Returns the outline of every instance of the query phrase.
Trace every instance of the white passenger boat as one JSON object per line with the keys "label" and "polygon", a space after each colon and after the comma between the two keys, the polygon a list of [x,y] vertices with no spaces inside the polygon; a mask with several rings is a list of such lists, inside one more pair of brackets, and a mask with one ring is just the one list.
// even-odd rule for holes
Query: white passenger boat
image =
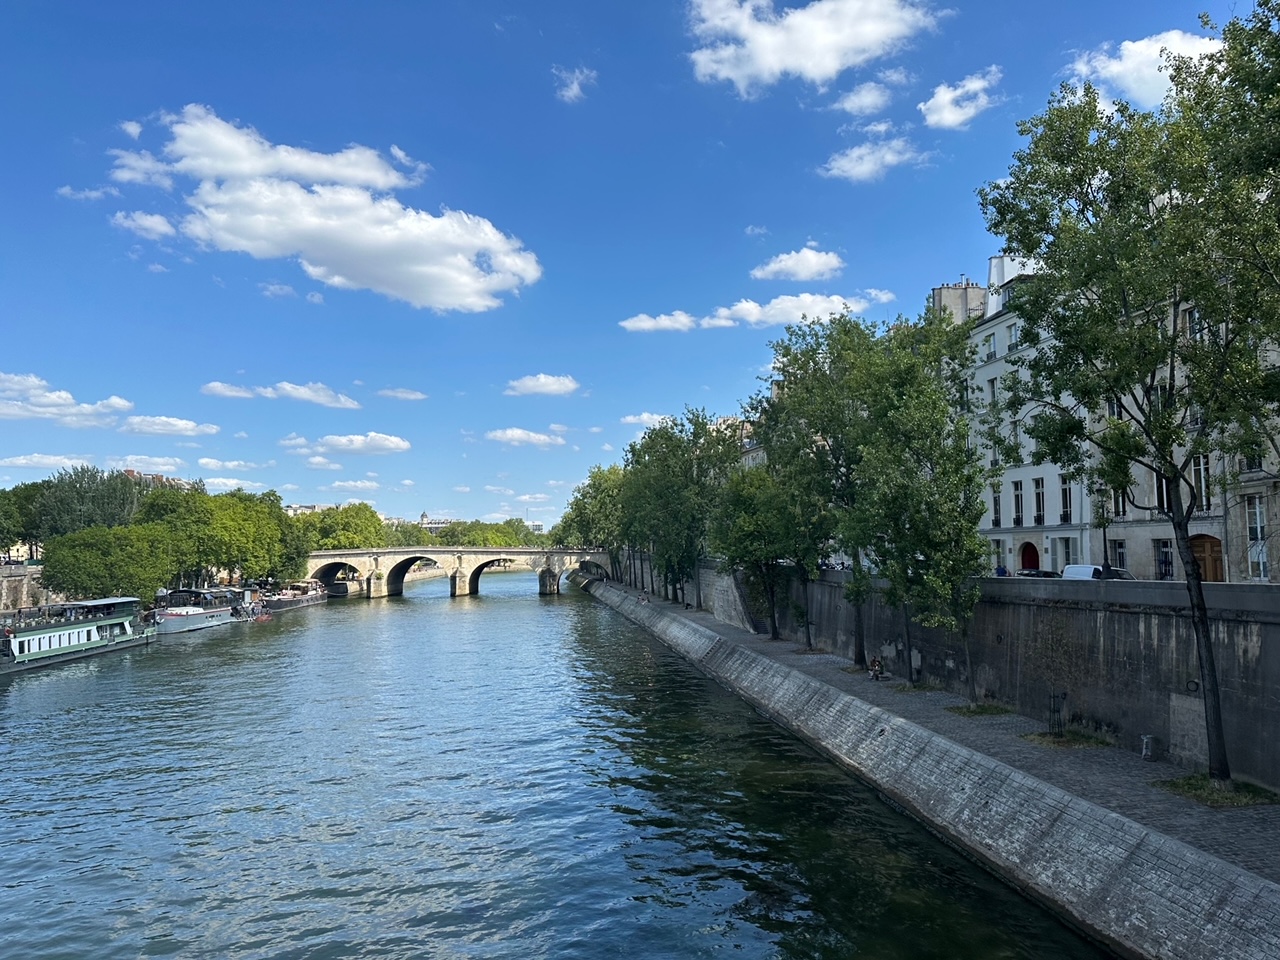
{"label": "white passenger boat", "polygon": [[114,597],[22,609],[5,617],[0,635],[0,673],[13,672],[145,644],[155,635],[155,628],[141,625],[138,614],[141,600],[131,597]]}
{"label": "white passenger boat", "polygon": [[158,591],[156,597],[157,605],[153,613],[157,631],[162,635],[199,630],[223,625],[246,617],[240,612],[243,599],[239,591],[224,589],[184,589],[169,591]]}

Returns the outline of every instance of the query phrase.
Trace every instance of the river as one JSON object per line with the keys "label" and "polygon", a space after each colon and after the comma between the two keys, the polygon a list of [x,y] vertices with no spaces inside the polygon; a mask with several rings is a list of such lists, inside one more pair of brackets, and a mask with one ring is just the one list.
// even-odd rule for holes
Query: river
{"label": "river", "polygon": [[1105,956],[621,618],[582,593],[538,598],[536,577],[492,573],[481,580],[481,596],[450,599],[443,581],[413,585],[403,597],[371,602],[353,600],[279,614],[274,621],[176,636],[140,649],[0,680],[0,956],[31,958],[537,958],[852,958],[871,960],[1097,958]]}

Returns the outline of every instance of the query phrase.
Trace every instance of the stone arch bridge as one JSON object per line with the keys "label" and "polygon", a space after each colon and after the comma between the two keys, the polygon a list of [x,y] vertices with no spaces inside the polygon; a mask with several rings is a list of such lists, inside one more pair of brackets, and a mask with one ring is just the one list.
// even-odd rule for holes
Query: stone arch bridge
{"label": "stone arch bridge", "polygon": [[405,575],[419,562],[429,561],[449,577],[451,596],[478,594],[481,574],[489,568],[531,570],[539,575],[539,595],[559,594],[562,575],[577,568],[607,578],[609,559],[604,551],[558,549],[497,547],[491,548],[440,546],[317,551],[308,557],[308,575],[325,583],[334,594],[339,583],[346,583],[350,594],[373,598],[403,594]]}

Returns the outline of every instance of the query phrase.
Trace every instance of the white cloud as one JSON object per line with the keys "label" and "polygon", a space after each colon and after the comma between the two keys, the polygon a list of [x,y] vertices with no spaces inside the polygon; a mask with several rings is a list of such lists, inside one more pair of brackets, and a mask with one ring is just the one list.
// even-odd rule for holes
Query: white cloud
{"label": "white cloud", "polygon": [[907,164],[918,164],[927,159],[927,155],[918,151],[906,138],[895,138],[864,143],[832,156],[820,171],[824,176],[846,179],[852,182],[865,182],[879,179],[888,170],[896,166]]}
{"label": "white cloud", "polygon": [[219,492],[225,492],[237,489],[242,489],[247,491],[262,490],[266,485],[262,483],[233,478],[220,477],[205,478],[203,482],[208,490]]}
{"label": "white cloud", "polygon": [[693,329],[697,322],[694,317],[682,311],[676,311],[670,314],[663,314],[655,317],[642,313],[619,322],[619,325],[630,332],[645,332],[668,331],[686,332]]}
{"label": "white cloud", "polygon": [[839,255],[833,252],[824,252],[806,247],[800,250],[777,255],[765,263],[751,270],[750,276],[755,279],[782,279],[800,281],[807,281],[829,279],[838,275],[845,265]]}
{"label": "white cloud", "polygon": [[247,432],[243,431],[239,431],[233,435],[237,439],[245,439],[249,436]]}
{"label": "white cloud", "polygon": [[316,448],[322,452],[329,451],[338,451],[361,454],[384,454],[405,452],[412,448],[410,442],[397,436],[374,432],[369,432],[362,435],[346,435],[342,436],[328,435],[320,438]]}
{"label": "white cloud", "polygon": [[158,263],[150,263],[147,268],[149,272],[158,273],[165,273],[169,272],[166,267]]}
{"label": "white cloud", "polygon": [[275,282],[270,283],[260,283],[258,284],[263,296],[270,299],[290,297],[297,297],[296,291],[291,285]]}
{"label": "white cloud", "polygon": [[534,432],[520,428],[513,427],[489,431],[485,434],[486,438],[514,446],[518,446],[526,444],[545,448],[549,446],[564,445],[565,441],[562,437]]}
{"label": "white cloud", "polygon": [[546,395],[567,395],[576,391],[580,385],[571,375],[557,376],[540,373],[509,381],[508,388],[504,391],[505,395],[518,396],[535,394]]}
{"label": "white cloud", "polygon": [[307,462],[308,469],[327,470],[339,470],[343,469],[342,465],[332,461],[325,457],[318,455],[313,455],[308,457]]}
{"label": "white cloud", "polygon": [[[222,471],[234,471],[260,469],[263,465],[251,462],[236,460],[223,460],[205,457],[198,459],[197,463],[203,469]],[[273,460],[264,465],[269,467],[275,465]]]}
{"label": "white cloud", "polygon": [[306,438],[300,436],[295,433],[291,434],[280,440],[278,445],[290,448],[303,448],[308,446],[309,442]]}
{"label": "white cloud", "polygon": [[868,288],[865,292],[867,296],[874,302],[882,304],[889,303],[896,299],[896,295],[891,291],[874,288]]}
{"label": "white cloud", "polygon": [[646,411],[642,413],[634,415],[628,415],[621,418],[619,422],[629,425],[638,425],[648,428],[655,426],[664,420],[671,419],[666,415],[653,414]]}
{"label": "white cloud", "polygon": [[819,85],[827,84],[846,69],[863,65],[899,50],[910,38],[935,24],[934,14],[911,0],[818,0],[777,13],[771,0],[692,0],[693,31],[704,45],[690,55],[699,81],[730,80],[743,97],[788,75]]}
{"label": "white cloud", "polygon": [[567,485],[567,481],[557,480],[550,480],[546,482],[546,485],[554,488],[563,486]]}
{"label": "white cloud", "polygon": [[405,479],[400,481],[400,485],[404,487],[410,487],[415,486],[415,481],[409,479]]}
{"label": "white cloud", "polygon": [[199,389],[202,394],[227,398],[251,398],[255,395],[254,391],[248,388],[232,385],[218,381],[214,381],[205,384]]}
{"label": "white cloud", "polygon": [[130,120],[120,122],[118,127],[132,139],[137,141],[142,131],[142,126],[139,122]]}
{"label": "white cloud", "polygon": [[63,426],[74,427],[109,426],[117,420],[119,414],[133,409],[134,403],[114,395],[92,404],[77,402],[69,391],[50,389],[50,383],[33,374],[9,374],[0,372],[0,419],[49,419]]}
{"label": "white cloud", "polygon": [[888,88],[881,83],[867,82],[859,85],[838,99],[833,106],[855,116],[865,116],[875,114],[886,108],[891,100],[891,94]]}
{"label": "white cloud", "polygon": [[90,458],[85,456],[73,455],[28,454],[0,459],[0,467],[32,468],[49,470],[68,469],[90,463]]}
{"label": "white cloud", "polygon": [[324,298],[321,293],[312,291],[306,294],[305,298],[307,302],[316,305],[324,305]]}
{"label": "white cloud", "polygon": [[334,490],[349,491],[359,491],[363,492],[377,490],[380,486],[376,481],[370,480],[345,480],[332,483],[330,489]]}
{"label": "white cloud", "polygon": [[571,429],[567,425],[556,423],[552,423],[548,425],[548,429],[555,433],[559,433],[562,434],[567,432]]}
{"label": "white cloud", "polygon": [[842,313],[847,305],[852,312],[860,312],[868,305],[865,299],[807,294],[778,297],[763,305],[750,299],[742,299],[729,308],[718,308],[717,317],[722,321],[742,321],[753,327],[761,327],[800,323],[805,320],[812,321],[824,320],[833,313]]}
{"label": "white cloud", "polygon": [[954,86],[943,83],[936,86],[930,99],[917,105],[922,113],[926,127],[957,130],[966,128],[969,122],[976,116],[999,102],[991,93],[1003,74],[998,66],[993,65],[980,72],[967,76]]}
{"label": "white cloud", "polygon": [[162,215],[136,211],[127,214],[122,211],[117,211],[111,220],[112,224],[123,229],[129,230],[148,239],[157,240],[163,237],[170,237],[175,235],[176,231],[167,218]]}
{"label": "white cloud", "polygon": [[516,497],[517,502],[526,503],[544,503],[551,499],[550,495],[539,493],[521,495]]}
{"label": "white cloud", "polygon": [[769,232],[768,228],[763,226],[748,225],[744,231],[747,236],[758,236],[767,235]]}
{"label": "white cloud", "polygon": [[603,432],[604,427],[597,426],[593,426],[588,428],[588,432],[593,433],[599,433]]}
{"label": "white cloud", "polygon": [[595,84],[598,76],[595,70],[583,67],[570,70],[554,64],[551,71],[557,82],[556,96],[565,103],[576,103],[585,98],[585,92],[583,88]]}
{"label": "white cloud", "polygon": [[492,485],[486,485],[484,488],[485,492],[492,494],[505,496],[514,495],[514,490],[504,487]]}
{"label": "white cloud", "polygon": [[171,457],[159,457],[140,455],[128,455],[128,456],[109,458],[106,463],[107,467],[111,469],[130,469],[141,472],[167,474],[174,474],[187,465],[181,458]]}
{"label": "white cloud", "polygon": [[377,391],[379,396],[408,401],[416,401],[428,399],[428,395],[419,391],[407,388],[390,388]]}
{"label": "white cloud", "polygon": [[452,488],[454,492],[466,494],[471,492],[471,487],[464,485],[457,485]]}
{"label": "white cloud", "polygon": [[151,435],[180,436],[194,436],[218,434],[220,428],[216,425],[208,423],[200,424],[192,420],[163,416],[129,416],[120,429],[124,432]]}
{"label": "white cloud", "polygon": [[360,409],[361,405],[352,398],[336,392],[323,383],[312,382],[302,385],[281,381],[270,387],[256,387],[255,392],[262,396],[272,399],[280,397],[313,403],[334,409]]}
{"label": "white cloud", "polygon": [[279,485],[278,490],[285,492],[291,492],[296,491],[301,488],[296,484],[290,483]]}
{"label": "white cloud", "polygon": [[1199,36],[1175,29],[1137,40],[1120,42],[1117,50],[1114,44],[1106,43],[1093,50],[1080,54],[1070,66],[1076,80],[1092,82],[1107,91],[1114,89],[1141,108],[1152,109],[1161,102],[1168,88],[1168,74],[1161,69],[1164,64],[1164,49],[1175,55],[1195,57],[1211,52],[1220,47],[1220,41],[1214,38]]}
{"label": "white cloud", "polygon": [[483,217],[445,208],[438,216],[402,205],[389,191],[418,184],[427,170],[396,148],[391,153],[400,166],[412,166],[408,175],[370,148],[356,144],[333,154],[271,143],[254,129],[224,121],[207,107],[192,104],[164,120],[171,136],[160,160],[145,151],[109,151],[116,161],[110,176],[117,182],[151,184],[170,189],[178,176],[196,184],[185,200],[192,212],[180,222],[181,233],[206,248],[245,253],[257,259],[296,259],[309,278],[339,289],[368,289],[421,308],[478,312],[500,306],[500,296],[537,281],[542,271],[535,255]]}
{"label": "white cloud", "polygon": [[611,444],[607,443],[602,445],[601,450],[605,452],[611,452],[615,449]]}
{"label": "white cloud", "polygon": [[878,75],[883,82],[890,85],[901,86],[911,82],[912,78],[911,74],[904,67],[896,67],[881,70]]}
{"label": "white cloud", "polygon": [[109,186],[93,189],[75,190],[67,184],[57,189],[57,195],[68,199],[95,201],[107,196],[119,197],[120,192],[117,188]]}

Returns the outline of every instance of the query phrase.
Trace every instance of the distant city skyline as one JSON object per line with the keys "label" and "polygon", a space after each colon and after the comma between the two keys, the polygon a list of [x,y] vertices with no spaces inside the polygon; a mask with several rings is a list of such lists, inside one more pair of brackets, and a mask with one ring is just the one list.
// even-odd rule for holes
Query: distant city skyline
{"label": "distant city skyline", "polygon": [[614,463],[643,428],[690,405],[729,416],[763,384],[781,325],[843,308],[876,320],[920,312],[932,287],[983,274],[999,243],[985,232],[973,190],[1004,173],[1018,144],[1015,122],[1041,111],[1058,83],[1088,80],[1145,108],[1161,97],[1160,48],[1195,54],[1211,46],[1196,17],[1247,13],[1224,2],[946,5],[896,0],[820,0],[788,6],[718,0],[613,6],[580,2],[405,5],[374,1],[342,13],[230,2],[216,11],[155,2],[16,6],[0,43],[9,90],[0,112],[11,138],[1,248],[0,488],[79,463],[204,481],[210,491],[277,489],[287,503],[370,501],[381,514],[555,520],[591,465]]}

